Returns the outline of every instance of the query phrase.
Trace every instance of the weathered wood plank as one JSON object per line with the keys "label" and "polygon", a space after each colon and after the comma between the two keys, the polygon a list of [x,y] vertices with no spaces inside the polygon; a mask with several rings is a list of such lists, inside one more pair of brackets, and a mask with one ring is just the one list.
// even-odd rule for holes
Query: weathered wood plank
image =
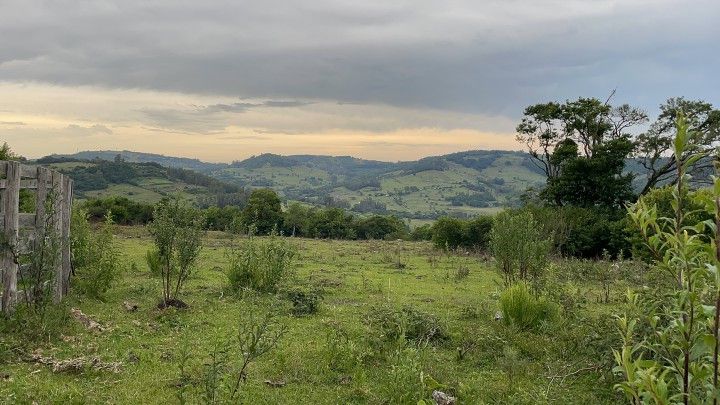
{"label": "weathered wood plank", "polygon": [[[58,172],[53,171],[51,175],[53,187],[52,212],[52,217],[53,231],[56,237],[60,238],[62,234],[62,209],[63,203],[62,199],[65,195],[64,188],[64,176]],[[54,290],[54,301],[57,303],[63,298],[63,287],[64,281],[62,264],[62,260],[57,260],[54,271],[55,275]]]}
{"label": "weathered wood plank", "polygon": [[37,177],[37,168],[36,166],[24,165],[20,165],[21,178],[32,179],[36,179]]}
{"label": "weathered wood plank", "polygon": [[36,193],[36,209],[35,222],[36,234],[44,238],[47,218],[46,217],[46,206],[48,194],[48,182],[52,187],[50,170],[43,167],[38,167],[38,187]]}
{"label": "weathered wood plank", "polygon": [[18,266],[15,259],[15,251],[18,239],[19,219],[19,189],[21,174],[21,165],[17,162],[6,162],[0,165],[4,167],[6,178],[6,187],[2,192],[2,201],[4,208],[4,242],[2,250],[3,285],[2,308],[3,312],[7,313],[11,312],[14,305],[17,291],[17,276]]}
{"label": "weathered wood plank", "polygon": [[35,214],[33,213],[19,213],[19,217],[18,220],[19,224],[19,228],[34,228],[35,226]]}
{"label": "weathered wood plank", "polygon": [[62,266],[63,280],[63,295],[67,295],[69,291],[71,268],[70,234],[70,229],[73,187],[73,183],[69,176],[63,176],[63,195],[61,209],[62,218],[61,231]]}
{"label": "weathered wood plank", "polygon": [[[19,189],[36,189],[38,185],[38,180],[34,179],[21,179],[20,185]],[[4,179],[0,179],[0,189],[4,189],[6,186],[6,182],[8,182]]]}

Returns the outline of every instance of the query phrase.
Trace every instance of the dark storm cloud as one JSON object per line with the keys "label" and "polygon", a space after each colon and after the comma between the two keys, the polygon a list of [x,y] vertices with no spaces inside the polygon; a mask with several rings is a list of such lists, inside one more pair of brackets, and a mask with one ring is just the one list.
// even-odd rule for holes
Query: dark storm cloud
{"label": "dark storm cloud", "polygon": [[[720,2],[709,0],[686,2],[663,0],[614,1],[604,0],[479,1],[475,0],[429,1],[290,1],[270,0],[253,2],[223,1],[130,0],[98,2],[5,0],[0,5],[0,80],[19,81],[34,80],[62,84],[151,89],[257,98],[323,100],[345,103],[380,103],[417,108],[435,108],[474,113],[517,115],[524,105],[539,101],[589,95],[602,97],[617,87],[619,98],[651,109],[666,97],[680,95],[717,102],[719,57],[716,41],[720,34]],[[223,112],[239,113],[258,106],[250,103],[208,105],[194,115]],[[175,119],[171,110],[146,112],[158,120]]]}

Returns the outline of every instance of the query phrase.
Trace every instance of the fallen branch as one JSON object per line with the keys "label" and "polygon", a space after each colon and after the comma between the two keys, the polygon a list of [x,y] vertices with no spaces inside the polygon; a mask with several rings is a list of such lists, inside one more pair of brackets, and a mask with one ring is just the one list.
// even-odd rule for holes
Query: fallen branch
{"label": "fallen branch", "polygon": [[87,328],[92,331],[99,332],[103,332],[107,329],[99,323],[95,321],[85,314],[80,310],[75,308],[71,308],[71,313],[74,318],[80,322]]}
{"label": "fallen branch", "polygon": [[[547,387],[546,392],[546,397],[548,396],[551,388],[555,380],[560,379],[559,384],[563,384],[565,380],[569,377],[575,376],[582,373],[592,371],[596,371],[603,367],[600,365],[591,365],[589,366],[580,368],[574,371],[564,374],[558,374],[546,377],[550,380]],[[549,372],[551,367],[547,366]]]}
{"label": "fallen branch", "polygon": [[91,369],[95,371],[106,371],[114,373],[121,373],[122,362],[103,362],[97,357],[93,357],[89,358],[85,357],[80,357],[72,359],[59,360],[48,356],[43,356],[39,350],[32,353],[31,359],[36,363],[51,366],[54,373],[67,372],[73,372],[77,373],[85,371],[87,369]]}

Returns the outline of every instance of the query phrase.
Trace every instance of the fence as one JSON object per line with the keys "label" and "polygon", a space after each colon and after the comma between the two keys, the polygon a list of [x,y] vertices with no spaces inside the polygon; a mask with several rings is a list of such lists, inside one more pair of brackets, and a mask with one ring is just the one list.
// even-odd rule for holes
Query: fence
{"label": "fence", "polygon": [[[70,243],[70,221],[73,193],[73,181],[67,176],[44,167],[27,165],[12,161],[0,161],[0,228],[3,248],[0,252],[0,263],[2,270],[2,312],[11,312],[22,291],[18,291],[18,272],[25,271],[29,264],[18,264],[20,255],[29,253],[37,246],[36,242],[53,231],[59,240],[60,249],[53,268],[53,297],[55,302],[59,302],[68,293],[71,268]],[[21,190],[29,190],[24,197],[34,199],[34,213],[20,212]],[[49,204],[52,211],[47,212]]]}

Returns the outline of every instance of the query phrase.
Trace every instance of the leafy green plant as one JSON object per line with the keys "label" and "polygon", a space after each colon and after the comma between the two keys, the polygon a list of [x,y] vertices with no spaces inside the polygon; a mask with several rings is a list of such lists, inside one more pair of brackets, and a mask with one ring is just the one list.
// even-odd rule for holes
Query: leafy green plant
{"label": "leafy green plant", "polygon": [[118,251],[115,245],[113,235],[113,224],[111,216],[107,216],[105,222],[97,233],[93,234],[88,233],[89,228],[87,218],[87,214],[85,210],[80,209],[73,213],[73,224],[77,233],[71,239],[71,244],[75,261],[76,277],[74,285],[82,295],[101,300],[119,276]]}
{"label": "leafy green plant", "polygon": [[296,254],[296,247],[285,239],[273,234],[265,239],[250,236],[242,242],[238,248],[232,248],[228,251],[229,267],[227,274],[230,289],[236,292],[246,288],[261,292],[276,292],[279,284],[290,275],[293,260]]}
{"label": "leafy green plant", "polygon": [[203,218],[198,210],[177,199],[164,199],[155,206],[153,222],[149,226],[150,233],[153,237],[160,261],[163,286],[163,300],[159,306],[163,307],[172,306],[185,307],[184,303],[178,299],[182,286],[189,276],[201,249],[201,242]]}
{"label": "leafy green plant", "polygon": [[162,270],[162,264],[161,259],[159,253],[156,249],[151,249],[146,252],[145,259],[147,265],[151,275],[155,277],[161,277],[163,273]]}
{"label": "leafy green plant", "polygon": [[513,285],[501,293],[499,300],[504,322],[524,330],[536,328],[543,322],[553,320],[557,312],[556,305],[542,298],[537,297],[531,293],[530,288],[524,283],[518,283]]}
{"label": "leafy green plant", "polygon": [[512,211],[508,210],[497,215],[490,236],[490,246],[498,267],[502,275],[506,287],[519,280],[537,282],[542,276],[547,263],[547,257],[551,248],[551,242],[542,235],[541,229],[529,210]]}
{"label": "leafy green plant", "polygon": [[[673,157],[675,161],[677,181],[673,191],[672,216],[660,217],[656,206],[641,200],[629,210],[632,221],[640,230],[648,250],[652,254],[656,268],[675,280],[672,287],[656,291],[628,292],[630,312],[618,318],[623,343],[614,353],[617,366],[615,370],[624,380],[615,386],[633,403],[649,402],[660,403],[717,403],[720,386],[718,382],[720,359],[720,269],[720,239],[718,235],[720,220],[720,180],[715,176],[713,192],[705,202],[707,208],[715,214],[715,219],[688,224],[688,205],[686,199],[686,188],[690,181],[687,169],[706,155],[696,151],[704,149],[690,141],[697,138],[689,131],[685,117],[679,113],[676,122],[676,136],[673,143]],[[714,237],[709,241],[705,235],[709,228]]]}
{"label": "leafy green plant", "polygon": [[235,382],[231,392],[230,399],[232,401],[239,390],[242,382],[246,380],[247,376],[247,369],[250,364],[277,346],[280,340],[287,331],[287,327],[279,323],[274,319],[274,315],[269,312],[262,316],[258,316],[251,312],[248,316],[241,319],[239,323],[239,329],[237,340],[241,355],[240,367],[235,371]]}

